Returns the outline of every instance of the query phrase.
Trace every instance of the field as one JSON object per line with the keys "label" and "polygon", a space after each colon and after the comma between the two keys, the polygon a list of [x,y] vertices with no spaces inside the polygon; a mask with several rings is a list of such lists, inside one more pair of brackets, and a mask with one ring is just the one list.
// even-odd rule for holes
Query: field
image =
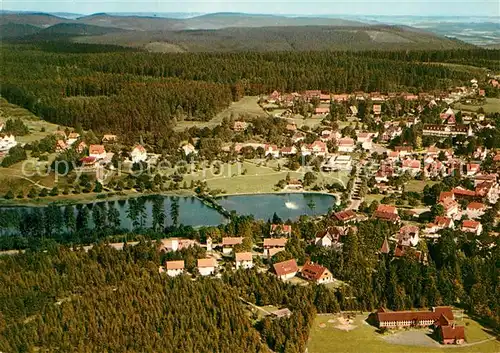
{"label": "field", "polygon": [[[210,169],[206,169],[185,176],[185,179],[189,185],[191,180],[205,180],[211,189],[219,189],[223,190],[228,194],[262,193],[273,192],[277,191],[275,187],[279,180],[284,180],[289,172],[291,178],[302,179],[305,173],[298,171],[296,172],[287,170],[283,167],[278,171],[277,167],[279,162],[282,166],[285,161],[274,161],[262,162],[260,166],[254,162],[247,161],[233,165],[229,164],[223,164],[217,176],[214,171]],[[347,183],[349,174],[345,173],[318,174],[317,184],[340,182]]]}
{"label": "field", "polygon": [[483,105],[471,105],[459,103],[454,104],[453,108],[458,109],[460,109],[466,111],[476,112],[477,111],[481,108],[483,108],[485,113],[487,113],[500,112],[500,98],[486,98],[486,103]]}
{"label": "field", "polygon": [[[367,317],[367,313],[363,315],[357,315],[350,325],[341,325],[345,323],[338,320],[338,315],[318,315],[313,324],[308,345],[308,353],[328,353],[332,352],[353,353],[424,353],[443,352],[442,346],[426,335],[427,330],[403,330],[396,333],[391,333],[384,335],[378,334],[375,327],[371,326],[364,321]],[[492,353],[500,351],[500,342],[494,339],[484,331],[480,324],[465,317],[459,324],[469,323],[465,330],[467,342],[471,346],[449,346],[452,352],[463,353]]]}
{"label": "field", "polygon": [[415,180],[411,180],[405,184],[405,191],[408,192],[415,192],[422,193],[425,186],[428,185],[430,187],[437,183],[436,182],[428,180],[428,181]]}
{"label": "field", "polygon": [[267,116],[267,113],[257,104],[259,97],[255,96],[246,96],[237,102],[233,102],[229,107],[221,112],[214,118],[208,122],[192,121],[179,121],[174,129],[177,131],[181,131],[194,126],[201,128],[207,127],[212,128],[220,124],[224,118],[230,118],[232,115],[235,119],[241,116],[253,118],[263,116]]}

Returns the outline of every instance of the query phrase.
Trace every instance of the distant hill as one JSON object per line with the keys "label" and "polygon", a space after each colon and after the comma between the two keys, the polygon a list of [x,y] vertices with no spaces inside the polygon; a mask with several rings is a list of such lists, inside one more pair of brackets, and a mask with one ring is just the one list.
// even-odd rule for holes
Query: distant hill
{"label": "distant hill", "polygon": [[7,39],[16,38],[33,35],[39,32],[40,28],[35,26],[26,24],[10,23],[0,24],[0,39]]}
{"label": "distant hill", "polygon": [[[333,18],[301,17],[292,17],[269,15],[258,15],[235,13],[217,13],[187,18],[170,18],[139,16],[115,16],[104,13],[100,13],[82,17],[73,20],[45,14],[33,13],[1,13],[0,25],[12,25],[0,30],[13,34],[20,33],[22,40],[56,40],[72,38],[83,43],[127,46],[162,52],[188,52],[211,51],[221,52],[250,50],[257,51],[352,50],[419,49],[446,49],[471,47],[461,41],[433,34],[424,30],[410,27],[367,24],[360,22]],[[12,27],[13,24],[34,26],[44,29],[37,32],[32,28],[26,27],[26,35],[21,27]]]}
{"label": "distant hill", "polygon": [[459,41],[438,36],[419,30],[415,31],[393,26],[334,27],[330,26],[290,26],[288,27],[228,28],[217,30],[195,30],[152,32],[131,32],[98,36],[77,38],[77,42],[104,44],[126,45],[145,48],[149,50],[160,51],[164,48],[166,52],[194,52],[273,51],[341,50],[427,49],[469,48],[473,46]]}

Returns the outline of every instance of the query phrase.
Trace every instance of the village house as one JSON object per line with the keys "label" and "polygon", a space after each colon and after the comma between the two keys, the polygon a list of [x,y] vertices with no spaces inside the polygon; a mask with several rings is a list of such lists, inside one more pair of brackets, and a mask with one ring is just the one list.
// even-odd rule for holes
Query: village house
{"label": "village house", "polygon": [[402,227],[397,235],[397,238],[398,244],[405,246],[410,246],[415,247],[418,245],[419,239],[419,231],[420,231],[418,226],[407,225]]}
{"label": "village house", "polygon": [[290,179],[287,183],[286,188],[287,190],[294,191],[299,191],[303,189],[303,185],[301,181],[297,179]]}
{"label": "village house", "polygon": [[246,131],[249,125],[247,122],[243,121],[235,121],[233,125],[233,130],[236,132],[241,132]]}
{"label": "village house", "polygon": [[270,235],[282,235],[291,236],[292,231],[292,227],[291,225],[283,224],[272,224],[270,228]]}
{"label": "village house", "polygon": [[477,198],[477,195],[475,190],[469,190],[462,187],[457,187],[452,189],[452,191],[454,198],[458,200],[458,199],[473,200]]}
{"label": "village house", "polygon": [[426,230],[424,231],[428,234],[434,234],[438,232],[443,229],[454,229],[455,226],[452,218],[448,217],[440,216],[436,216],[436,217],[433,223],[430,223],[426,225]]}
{"label": "village house", "polygon": [[305,279],[314,282],[318,284],[324,284],[329,283],[333,281],[333,276],[331,272],[325,267],[318,264],[315,264],[311,262],[306,262],[300,271],[301,276]]}
{"label": "village house", "polygon": [[[459,345],[465,342],[465,326],[458,326],[454,324],[441,324],[438,328],[437,333],[438,339],[442,344],[446,345],[451,344],[455,344]],[[445,317],[443,322],[449,322],[449,320]]]}
{"label": "village house", "polygon": [[235,253],[235,257],[236,269],[241,269],[239,268],[245,269],[249,269],[253,267],[253,263],[252,254],[251,252],[238,252],[240,253]]}
{"label": "village house", "polygon": [[285,147],[281,148],[281,155],[284,156],[296,155],[297,153],[298,152],[296,147],[294,146],[290,146],[292,147]]}
{"label": "village house", "polygon": [[302,141],[305,140],[306,136],[306,134],[300,131],[297,131],[291,138],[293,143],[297,143]]}
{"label": "village house", "polygon": [[133,149],[131,153],[131,159],[132,163],[136,163],[145,162],[147,159],[147,153],[145,148],[141,145],[136,145]]}
{"label": "village house", "polygon": [[352,118],[357,118],[358,112],[358,108],[355,106],[353,105],[349,107],[349,111],[350,113],[349,117]]}
{"label": "village house", "polygon": [[316,107],[314,113],[317,115],[321,115],[325,116],[329,114],[330,112],[330,108],[329,106],[327,107]]}
{"label": "village house", "polygon": [[192,247],[190,246],[200,245],[195,240],[182,238],[164,238],[166,239],[161,239],[161,243],[158,250],[160,251],[167,252],[182,250],[182,249]]}
{"label": "village house", "polygon": [[204,259],[198,259],[197,262],[197,267],[199,272],[201,276],[206,276],[214,274],[217,267],[217,261],[213,258],[206,258]]}
{"label": "village house", "polygon": [[291,309],[286,308],[282,308],[284,309],[281,309],[273,311],[270,313],[272,317],[276,319],[283,318],[288,318],[292,315],[292,311],[289,310]]}
{"label": "village house", "polygon": [[295,122],[292,121],[286,125],[286,130],[291,132],[295,132],[297,130],[297,126]]}
{"label": "village house", "polygon": [[332,141],[341,138],[342,135],[337,131],[329,130],[322,130],[321,133],[320,140],[324,142]]}
{"label": "village house", "polygon": [[192,154],[197,154],[198,152],[192,144],[189,143],[182,146],[182,150],[184,153],[184,154],[186,157]]}
{"label": "village house", "polygon": [[496,182],[490,181],[492,182],[484,182],[476,186],[475,191],[477,197],[483,198],[488,202],[491,204],[495,204],[500,198],[500,187],[498,183]]}
{"label": "village house", "polygon": [[225,254],[229,254],[233,252],[234,245],[235,246],[243,243],[243,238],[241,237],[223,237],[222,239],[222,243],[223,253]]}
{"label": "village house", "polygon": [[388,221],[393,223],[397,223],[400,221],[400,217],[399,217],[397,207],[381,204],[373,214],[373,218]]}
{"label": "village house", "polygon": [[390,178],[394,176],[394,168],[391,166],[382,164],[379,168],[374,177],[376,182],[379,183],[388,182]]}
{"label": "village house", "polygon": [[277,253],[281,251],[285,250],[285,246],[287,242],[287,238],[265,238],[263,244],[264,251],[264,255],[267,257],[271,257],[275,255]]}
{"label": "village house", "polygon": [[456,124],[456,119],[454,111],[450,108],[448,108],[445,112],[441,113],[440,116],[442,124],[445,124],[452,125]]}
{"label": "village house", "polygon": [[12,135],[5,135],[2,137],[0,137],[0,151],[4,152],[5,151],[9,151],[11,148],[16,146],[17,145],[17,141],[15,140],[15,136],[11,134]]}
{"label": "village house", "polygon": [[356,146],[355,141],[351,138],[340,138],[342,139],[338,139],[337,142],[338,151],[341,152],[351,153],[354,152]]}
{"label": "village house", "polygon": [[272,145],[266,144],[264,148],[265,153],[265,157],[271,156],[271,157],[275,158],[279,158],[280,156],[280,150],[276,145]]}
{"label": "village house", "polygon": [[479,202],[472,202],[467,205],[466,209],[466,213],[469,219],[475,219],[481,217],[485,212],[487,208],[488,207],[484,204]]}
{"label": "village house", "polygon": [[458,216],[459,212],[459,205],[457,201],[455,201],[454,197],[450,198],[451,197],[447,197],[438,202],[443,206],[444,210],[444,214],[446,217],[455,218]]}
{"label": "village house", "polygon": [[373,134],[371,133],[358,133],[357,136],[357,143],[360,144],[363,149],[366,150],[370,151],[371,150],[373,146],[372,144]]}
{"label": "village house", "polygon": [[315,240],[314,242],[316,246],[326,247],[330,247],[339,245],[342,238],[348,235],[348,231],[352,228],[348,227],[332,226],[322,231],[318,231],[315,236]]}
{"label": "village house", "polygon": [[56,143],[55,151],[58,153],[60,153],[64,151],[69,147],[67,143],[63,140],[57,140]]}
{"label": "village house", "polygon": [[382,109],[380,104],[374,104],[372,110],[373,108],[373,113],[376,118],[379,117],[380,117]]}
{"label": "village house", "polygon": [[482,229],[482,225],[480,222],[472,220],[464,220],[462,224],[461,230],[464,232],[475,233],[473,234],[479,235],[482,233],[483,227]]}
{"label": "village house", "polygon": [[469,125],[458,125],[450,126],[448,125],[424,124],[423,129],[423,136],[450,137],[461,135],[464,136],[469,136],[469,137],[474,135],[472,127]]}
{"label": "village house", "polygon": [[118,140],[117,135],[109,134],[105,134],[102,139],[101,142],[104,143],[112,143],[117,141]]}
{"label": "village house", "polygon": [[103,145],[90,145],[89,148],[89,157],[93,157],[97,160],[101,160],[106,158],[106,153],[105,149]]}
{"label": "village house", "polygon": [[355,212],[352,210],[343,210],[345,211],[341,211],[334,213],[332,217],[338,221],[345,223],[347,223],[352,222],[357,220],[357,216]]}
{"label": "village house", "polygon": [[184,260],[180,260],[176,261],[166,261],[165,265],[165,269],[168,276],[173,277],[177,276],[183,273],[184,271]]}
{"label": "village house", "polygon": [[328,155],[328,151],[326,143],[321,141],[314,141],[312,144],[308,145],[309,150],[310,150],[312,155],[316,156],[320,156],[322,157],[326,156],[327,153]]}
{"label": "village house", "polygon": [[273,265],[274,270],[278,278],[282,280],[287,280],[292,278],[296,275],[299,270],[295,259],[291,259],[281,262],[277,263]]}
{"label": "village house", "polygon": [[409,172],[411,175],[416,176],[421,170],[421,163],[419,160],[409,159],[405,159],[402,163],[402,171],[405,172]]}
{"label": "village house", "polygon": [[331,96],[330,93],[326,93],[326,94],[321,93],[320,96],[320,102],[326,104],[330,104],[331,100]]}
{"label": "village house", "polygon": [[87,146],[87,144],[83,141],[81,141],[77,146],[75,150],[76,150],[77,153],[81,154],[86,150]]}
{"label": "village house", "polygon": [[71,146],[72,145],[80,138],[80,134],[79,134],[75,132],[72,132],[68,134],[67,144]]}

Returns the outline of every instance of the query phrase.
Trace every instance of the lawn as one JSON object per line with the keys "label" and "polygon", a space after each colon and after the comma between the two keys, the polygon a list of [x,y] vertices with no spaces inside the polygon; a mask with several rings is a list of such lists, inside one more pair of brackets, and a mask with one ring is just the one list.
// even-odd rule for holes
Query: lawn
{"label": "lawn", "polygon": [[486,98],[486,103],[483,105],[473,105],[458,103],[454,104],[453,107],[455,109],[462,109],[460,110],[475,112],[481,108],[483,108],[485,112],[485,113],[489,113],[500,112],[500,98]]}
{"label": "lawn", "polygon": [[[286,164],[284,159],[279,161],[268,161],[259,166],[257,161],[244,161],[243,163],[229,164],[222,164],[221,170],[217,176],[212,169],[205,169],[192,174],[185,175],[184,178],[189,185],[192,180],[205,180],[211,189],[222,189],[227,194],[262,193],[279,191],[275,187],[279,180],[284,180],[289,172],[292,179],[302,179],[305,171],[290,171],[283,167],[278,171],[276,166]],[[347,183],[349,178],[348,174],[344,172],[327,174],[318,172],[316,184],[322,184],[326,183],[330,184],[341,181]]]}
{"label": "lawn", "polygon": [[409,180],[405,185],[405,191],[410,192],[415,192],[422,193],[425,186],[428,185],[430,187],[437,183],[437,182],[429,180],[425,181],[419,180]]}
{"label": "lawn", "polygon": [[[376,328],[365,323],[366,315],[357,315],[352,324],[354,328],[349,331],[344,331],[335,327],[339,322],[329,322],[329,320],[335,320],[338,315],[318,315],[315,320],[311,329],[310,337],[308,345],[308,353],[328,353],[332,352],[353,353],[365,352],[368,353],[424,353],[443,352],[442,348],[432,341],[426,336],[424,331],[406,331],[404,330],[399,333],[387,334],[392,336],[410,333],[416,336],[421,336],[422,341],[427,345],[423,346],[410,346],[402,344],[393,344],[385,341],[382,335],[376,333]],[[453,352],[462,353],[487,353],[500,352],[500,343],[497,341],[489,341],[477,345],[466,347],[449,347]],[[479,339],[482,329],[478,322],[470,321],[469,326],[466,326],[466,337],[470,334],[474,339],[474,343]],[[392,339],[397,337],[386,336]],[[483,337],[488,337],[485,333]]]}

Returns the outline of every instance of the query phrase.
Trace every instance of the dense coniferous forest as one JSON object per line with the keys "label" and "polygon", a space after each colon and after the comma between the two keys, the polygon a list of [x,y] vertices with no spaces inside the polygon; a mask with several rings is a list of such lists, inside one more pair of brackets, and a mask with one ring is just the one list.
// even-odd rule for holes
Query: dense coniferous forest
{"label": "dense coniferous forest", "polygon": [[434,64],[438,61],[498,69],[498,50],[466,50],[411,52],[304,52],[209,54],[156,54],[137,52],[122,52],[119,47],[71,44],[64,42],[48,44],[5,45],[1,48],[3,57],[1,93],[9,102],[23,106],[48,121],[63,125],[78,126],[100,132],[132,133],[151,131],[160,136],[168,132],[180,119],[208,121],[232,102],[246,95],[268,94],[275,89],[286,92],[316,89],[338,93],[360,91],[373,92],[448,90],[450,86],[468,83],[475,68]]}

